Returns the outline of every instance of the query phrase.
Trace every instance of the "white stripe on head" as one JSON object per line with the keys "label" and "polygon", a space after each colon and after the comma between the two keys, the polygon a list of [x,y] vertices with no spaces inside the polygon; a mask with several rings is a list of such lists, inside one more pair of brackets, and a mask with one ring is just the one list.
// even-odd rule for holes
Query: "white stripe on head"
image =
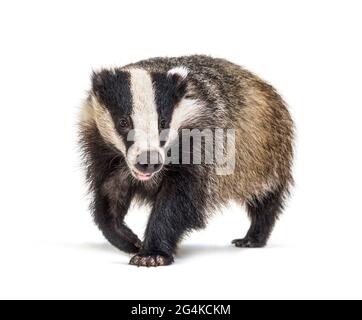
{"label": "white stripe on head", "polygon": [[178,130],[183,126],[187,125],[187,121],[188,122],[197,118],[201,114],[203,105],[201,102],[196,99],[190,99],[184,98],[176,105],[171,118],[169,136],[167,141],[165,145],[166,147],[177,138],[178,134]]}
{"label": "white stripe on head", "polygon": [[155,150],[160,151],[160,145],[158,125],[158,114],[155,99],[155,94],[151,77],[147,71],[142,69],[129,69],[131,85],[131,90],[133,102],[133,110],[131,115],[134,127],[133,145],[128,152],[128,159],[131,163],[135,163],[138,155],[144,151]]}

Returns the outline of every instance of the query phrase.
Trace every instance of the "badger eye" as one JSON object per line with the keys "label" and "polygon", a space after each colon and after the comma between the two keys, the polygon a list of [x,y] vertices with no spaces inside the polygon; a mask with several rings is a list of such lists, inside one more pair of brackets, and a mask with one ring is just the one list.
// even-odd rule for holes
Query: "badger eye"
{"label": "badger eye", "polygon": [[160,125],[161,129],[164,129],[166,125],[166,120],[162,118],[160,121]]}
{"label": "badger eye", "polygon": [[119,123],[119,127],[122,128],[126,128],[128,127],[128,123],[127,119],[123,118],[121,119],[120,119]]}

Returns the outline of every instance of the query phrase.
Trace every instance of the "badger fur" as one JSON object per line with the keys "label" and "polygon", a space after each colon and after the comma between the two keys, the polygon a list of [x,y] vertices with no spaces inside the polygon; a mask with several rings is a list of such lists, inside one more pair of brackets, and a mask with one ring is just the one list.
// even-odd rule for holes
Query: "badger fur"
{"label": "badger fur", "polygon": [[[210,213],[233,200],[245,205],[251,221],[251,226],[245,237],[231,242],[238,247],[261,247],[265,245],[280,213],[293,180],[291,170],[293,154],[293,123],[285,104],[273,87],[243,68],[225,60],[202,56],[186,56],[173,58],[155,58],[134,63],[120,68],[104,69],[93,73],[91,90],[83,106],[80,124],[80,142],[93,201],[91,206],[95,222],[109,242],[121,250],[134,254],[129,263],[139,266],[158,266],[171,264],[178,244],[184,235],[195,229],[203,228]],[[233,129],[235,146],[234,153],[221,146],[222,151],[233,155],[233,172],[216,173],[218,165],[201,160],[198,164],[179,161],[165,162],[169,149],[176,145],[179,151],[178,160],[195,153],[193,148],[184,151],[179,134],[185,129],[196,129],[200,130]],[[123,221],[133,199],[149,204],[151,210],[143,241],[138,238]],[[212,143],[216,150],[218,146],[214,137]],[[162,140],[161,136],[164,131],[168,132]]]}

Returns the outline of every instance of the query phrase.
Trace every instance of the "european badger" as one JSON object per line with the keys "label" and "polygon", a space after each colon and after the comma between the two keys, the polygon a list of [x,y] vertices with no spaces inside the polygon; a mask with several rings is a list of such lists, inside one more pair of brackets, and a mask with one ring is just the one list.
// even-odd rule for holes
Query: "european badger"
{"label": "european badger", "polygon": [[[174,58],[155,58],[138,62],[121,68],[104,69],[94,73],[92,79],[92,87],[84,104],[80,126],[80,139],[87,171],[87,177],[93,197],[92,208],[95,222],[111,244],[123,251],[135,254],[129,263],[138,266],[159,266],[171,264],[178,242],[189,231],[204,227],[208,214],[233,199],[245,205],[251,221],[251,226],[246,236],[231,242],[238,247],[261,247],[265,245],[283,205],[292,181],[291,167],[293,154],[293,122],[282,99],[272,87],[253,74],[230,62],[205,56],[186,56]],[[215,136],[212,140],[212,146],[228,153],[233,171],[217,173],[218,163],[206,163],[205,135],[200,146],[194,148],[193,137],[188,130],[191,143],[187,151],[179,141],[184,129],[210,130],[214,133],[217,128],[234,130],[234,136],[230,135],[231,141],[235,140],[235,150],[217,146]],[[123,221],[133,198],[152,205],[143,243]],[[197,164],[180,162],[184,156],[196,154],[197,150],[205,151],[202,161]],[[180,153],[167,163],[166,158],[174,145]],[[223,138],[217,142],[223,144],[227,139]]]}

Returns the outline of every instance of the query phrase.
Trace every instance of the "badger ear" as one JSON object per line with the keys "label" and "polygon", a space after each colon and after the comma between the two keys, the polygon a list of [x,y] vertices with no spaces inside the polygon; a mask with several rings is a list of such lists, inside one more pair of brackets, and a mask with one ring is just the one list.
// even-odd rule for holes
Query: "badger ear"
{"label": "badger ear", "polygon": [[92,76],[92,80],[91,78],[92,84],[92,90],[97,96],[104,88],[107,80],[110,76],[110,72],[107,70],[103,70],[96,72],[97,71],[93,71]]}
{"label": "badger ear", "polygon": [[171,79],[175,87],[176,91],[176,96],[181,97],[185,95],[187,87],[187,83],[188,79],[189,71],[186,67],[182,66],[178,66],[171,69],[167,72],[167,76]]}

